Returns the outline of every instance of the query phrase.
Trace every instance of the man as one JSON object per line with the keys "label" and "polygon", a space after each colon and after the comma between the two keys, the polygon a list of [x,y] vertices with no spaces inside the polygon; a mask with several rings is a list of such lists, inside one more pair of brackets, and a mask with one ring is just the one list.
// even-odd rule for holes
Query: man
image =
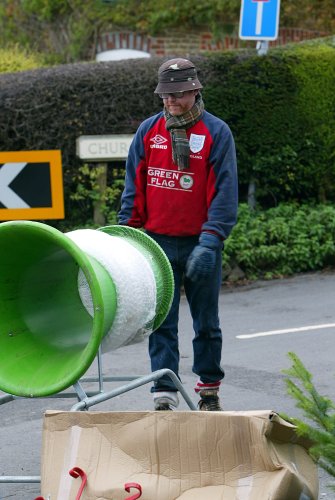
{"label": "man", "polygon": [[[163,111],[145,120],[140,126],[131,145],[126,166],[125,188],[122,197],[118,223],[144,229],[164,250],[172,266],[175,282],[174,299],[169,313],[163,324],[149,336],[149,350],[152,372],[167,367],[178,375],[179,364],[178,327],[180,288],[183,283],[192,318],[195,335],[193,341],[193,371],[199,378],[194,389],[200,396],[199,409],[205,411],[221,410],[218,392],[224,373],[221,364],[222,336],[219,323],[218,304],[221,281],[223,243],[236,223],[238,202],[236,158],[234,141],[230,130],[226,123],[204,110],[204,105],[200,91],[202,87],[194,64],[187,59],[177,58],[163,63],[158,70],[158,84],[155,92],[163,101]],[[155,410],[172,410],[178,406],[178,396],[175,386],[169,377],[161,377],[152,388]]]}

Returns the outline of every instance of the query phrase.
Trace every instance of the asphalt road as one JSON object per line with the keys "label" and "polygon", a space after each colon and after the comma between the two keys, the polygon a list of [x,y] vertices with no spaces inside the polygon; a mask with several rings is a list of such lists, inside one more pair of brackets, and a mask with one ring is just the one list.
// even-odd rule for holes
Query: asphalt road
{"label": "asphalt road", "polygon": [[[300,417],[302,413],[295,407],[295,402],[287,395],[282,370],[289,367],[291,363],[287,355],[289,351],[295,352],[312,374],[314,382],[319,392],[335,401],[335,306],[335,274],[327,272],[300,275],[289,279],[265,282],[261,281],[248,285],[222,288],[220,314],[224,337],[223,364],[226,374],[222,390],[222,400],[225,410],[254,410],[265,409]],[[13,476],[39,475],[43,412],[47,409],[69,410],[77,399],[54,398],[50,399],[19,399],[0,406],[0,470],[2,475]],[[145,375],[150,372],[146,342],[123,348],[103,356],[104,375],[111,376]],[[180,326],[181,377],[186,390],[196,405],[197,398],[193,391],[196,378],[192,373],[192,326],[185,297],[181,301]],[[94,411],[152,410],[153,406],[148,384],[92,407]],[[40,493],[38,484],[0,484],[0,499],[31,500]],[[320,500],[335,500],[335,493],[326,486],[335,480],[320,470]],[[127,382],[107,382],[104,389],[108,391]],[[96,363],[90,368],[88,375],[96,374]],[[187,404],[182,399],[179,410],[187,410]],[[85,385],[85,389],[95,389],[97,385],[90,383]]]}

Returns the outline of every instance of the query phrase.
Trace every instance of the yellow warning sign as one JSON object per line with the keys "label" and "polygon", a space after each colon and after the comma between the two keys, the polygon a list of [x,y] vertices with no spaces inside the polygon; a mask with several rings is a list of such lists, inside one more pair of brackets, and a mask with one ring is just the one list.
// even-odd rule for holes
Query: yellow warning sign
{"label": "yellow warning sign", "polygon": [[0,220],[31,220],[64,219],[64,201],[61,150],[41,150],[37,151],[0,152]]}

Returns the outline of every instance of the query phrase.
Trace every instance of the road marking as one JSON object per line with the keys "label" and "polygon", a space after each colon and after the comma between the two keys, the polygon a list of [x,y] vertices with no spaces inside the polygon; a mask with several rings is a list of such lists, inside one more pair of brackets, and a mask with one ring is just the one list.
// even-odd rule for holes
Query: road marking
{"label": "road marking", "polygon": [[335,327],[335,323],[329,323],[331,324],[326,324],[314,325],[302,327],[287,329],[267,331],[268,332],[262,332],[251,334],[237,335],[236,338],[241,339],[246,339],[267,336],[278,335],[292,333],[309,331],[322,329],[333,328]]}
{"label": "road marking", "polygon": [[25,167],[27,163],[5,163],[0,170],[0,201],[5,207],[10,208],[30,208],[28,204],[23,201],[9,186],[9,185],[18,175]]}

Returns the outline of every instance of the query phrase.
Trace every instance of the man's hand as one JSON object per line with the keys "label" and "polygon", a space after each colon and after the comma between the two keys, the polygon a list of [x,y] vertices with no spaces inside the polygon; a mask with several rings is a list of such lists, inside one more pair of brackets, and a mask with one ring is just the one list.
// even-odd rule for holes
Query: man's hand
{"label": "man's hand", "polygon": [[193,281],[198,281],[203,280],[208,277],[215,271],[216,250],[222,247],[222,241],[214,234],[203,232],[199,239],[199,243],[193,250],[188,259],[186,266],[186,276]]}

